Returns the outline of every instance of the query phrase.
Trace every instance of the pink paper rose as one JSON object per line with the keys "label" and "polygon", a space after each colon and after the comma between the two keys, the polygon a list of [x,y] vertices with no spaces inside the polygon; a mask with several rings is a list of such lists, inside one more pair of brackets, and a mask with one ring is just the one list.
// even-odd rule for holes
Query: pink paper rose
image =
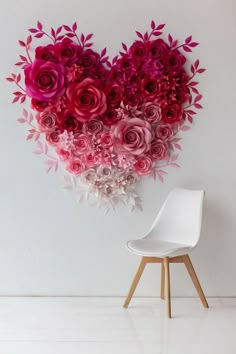
{"label": "pink paper rose", "polygon": [[80,175],[85,169],[85,165],[84,164],[79,158],[75,158],[75,159],[70,160],[66,168],[68,171],[69,172],[76,176]]}
{"label": "pink paper rose", "polygon": [[86,134],[91,135],[95,135],[99,133],[103,130],[103,122],[99,120],[95,119],[91,119],[91,120],[83,124],[83,132]]}
{"label": "pink paper rose", "polygon": [[32,64],[25,66],[24,70],[25,76],[25,80],[26,92],[28,96],[40,101],[50,101],[54,99],[59,96],[63,95],[65,90],[64,67],[60,64],[55,63],[51,61],[47,61],[39,59],[36,59]]}
{"label": "pink paper rose", "polygon": [[100,138],[102,147],[106,149],[109,149],[113,144],[111,136],[109,132],[104,132],[102,133]]}
{"label": "pink paper rose", "polygon": [[39,128],[42,131],[54,131],[56,126],[56,122],[57,116],[56,114],[49,111],[44,111],[36,116],[38,122]]}
{"label": "pink paper rose", "polygon": [[88,151],[90,144],[90,140],[86,135],[82,134],[78,135],[75,135],[74,140],[75,150],[75,154],[81,154],[87,151]]}
{"label": "pink paper rose", "polygon": [[141,119],[137,118],[132,118],[130,119],[121,120],[117,125],[112,127],[111,133],[113,140],[115,150],[120,153],[138,155],[142,154],[148,151],[150,148],[152,138],[151,125],[147,122]]}
{"label": "pink paper rose", "polygon": [[137,158],[137,160],[135,164],[134,163],[134,168],[137,174],[140,175],[147,175],[149,174],[152,167],[153,162],[152,161],[150,157],[146,156],[142,156],[142,157]]}
{"label": "pink paper rose", "polygon": [[151,124],[156,123],[161,119],[161,115],[160,108],[158,105],[158,104],[152,102],[148,102],[142,107],[142,111],[143,117],[144,119]]}
{"label": "pink paper rose", "polygon": [[166,145],[162,140],[158,139],[157,139],[152,142],[151,147],[149,153],[152,159],[155,160],[162,160],[165,156],[166,158],[167,153],[167,149]]}
{"label": "pink paper rose", "polygon": [[61,161],[65,161],[68,160],[69,156],[70,158],[70,152],[62,149],[63,148],[58,148],[57,150],[56,148],[56,153],[57,153],[59,158]]}
{"label": "pink paper rose", "polygon": [[100,115],[105,112],[106,108],[107,108],[106,103],[106,97],[103,91],[97,87],[97,83],[93,80],[88,78],[83,80],[83,81],[79,83],[75,82],[70,85],[67,90],[66,93],[69,103],[69,108],[80,122],[85,122]]}
{"label": "pink paper rose", "polygon": [[170,124],[160,124],[162,125],[158,125],[156,129],[156,134],[157,138],[162,139],[160,140],[166,141],[170,139],[173,135],[173,131]]}
{"label": "pink paper rose", "polygon": [[46,139],[49,144],[53,146],[56,146],[59,142],[60,138],[60,134],[61,134],[60,130],[55,130],[55,131],[47,133],[46,135]]}

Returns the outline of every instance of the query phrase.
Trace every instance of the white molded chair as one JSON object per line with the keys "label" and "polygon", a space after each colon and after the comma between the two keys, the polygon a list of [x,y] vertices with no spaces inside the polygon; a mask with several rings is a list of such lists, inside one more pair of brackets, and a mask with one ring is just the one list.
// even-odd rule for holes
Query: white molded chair
{"label": "white molded chair", "polygon": [[198,243],[200,236],[204,195],[204,191],[200,190],[191,190],[175,188],[169,194],[157,216],[147,235],[141,239],[128,241],[126,245],[127,249],[134,254],[142,256],[141,262],[136,274],[123,307],[127,308],[133,295],[140,278],[147,263],[161,263],[161,292],[160,297],[167,300],[167,316],[171,318],[170,285],[169,263],[184,263],[187,269],[200,298],[204,307],[208,308],[208,304],[188,254]]}

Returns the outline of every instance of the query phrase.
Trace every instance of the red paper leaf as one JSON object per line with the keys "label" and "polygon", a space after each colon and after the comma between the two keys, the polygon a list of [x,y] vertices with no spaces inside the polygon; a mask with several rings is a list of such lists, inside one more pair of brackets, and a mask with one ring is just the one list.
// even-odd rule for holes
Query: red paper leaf
{"label": "red paper leaf", "polygon": [[152,19],[151,23],[151,27],[153,31],[154,30],[156,26],[154,21]]}
{"label": "red paper leaf", "polygon": [[59,41],[61,40],[66,36],[63,35],[61,35],[56,38],[58,42]]}
{"label": "red paper leaf", "polygon": [[27,58],[25,56],[21,55],[20,54],[20,59],[23,61],[27,62]]}
{"label": "red paper leaf", "polygon": [[194,66],[196,70],[197,69],[199,65],[199,60],[198,59],[194,62]]}
{"label": "red paper leaf", "polygon": [[65,25],[63,25],[64,29],[67,31],[71,32],[72,30],[69,26]]}
{"label": "red paper leaf", "polygon": [[125,52],[127,52],[127,48],[126,44],[122,42],[122,48],[123,48]]}
{"label": "red paper leaf", "polygon": [[186,110],[185,112],[191,115],[197,114],[196,113],[196,112],[192,110]]}
{"label": "red paper leaf", "polygon": [[56,31],[56,35],[58,35],[61,31],[63,27],[61,26],[59,27],[58,27]]}
{"label": "red paper leaf", "polygon": [[202,99],[202,95],[199,95],[195,97],[194,101],[195,103],[201,100]]}
{"label": "red paper leaf", "polygon": [[27,38],[27,42],[26,42],[28,46],[32,41],[32,37],[30,34]]}
{"label": "red paper leaf", "polygon": [[191,89],[195,94],[199,94],[199,92],[195,87],[191,87]]}
{"label": "red paper leaf", "polygon": [[116,62],[118,58],[118,56],[115,56],[112,61],[113,66]]}
{"label": "red paper leaf", "polygon": [[192,64],[190,69],[192,74],[194,74],[195,70],[194,66]]}
{"label": "red paper leaf", "polygon": [[138,31],[136,31],[137,36],[143,40],[143,35]]}
{"label": "red paper leaf", "polygon": [[177,46],[178,42],[178,40],[174,40],[172,43],[171,47],[173,48]]}
{"label": "red paper leaf", "polygon": [[29,32],[33,33],[37,33],[38,31],[38,30],[34,28],[31,28],[30,27]]}
{"label": "red paper leaf", "polygon": [[196,42],[192,42],[188,44],[190,47],[195,47],[199,45],[200,44]]}
{"label": "red paper leaf", "polygon": [[192,36],[190,36],[185,39],[185,44],[189,44],[191,41],[192,40]]}
{"label": "red paper leaf", "polygon": [[105,47],[101,52],[100,57],[101,55],[101,59],[104,55],[105,56],[107,49]]}
{"label": "red paper leaf", "polygon": [[44,33],[40,32],[41,33],[37,33],[34,37],[36,38],[40,38],[44,36]]}
{"label": "red paper leaf", "polygon": [[14,64],[16,65],[14,66],[20,66],[26,63],[24,62],[18,62]]}
{"label": "red paper leaf", "polygon": [[21,124],[26,122],[26,120],[24,118],[20,118],[16,120],[20,123],[21,123]]}
{"label": "red paper leaf", "polygon": [[152,34],[156,36],[158,36],[162,34],[162,32],[158,31],[154,31]]}
{"label": "red paper leaf", "polygon": [[41,31],[43,27],[41,23],[38,21],[37,22],[37,28]]}
{"label": "red paper leaf", "polygon": [[85,40],[85,37],[83,33],[81,33],[80,39],[82,43],[83,44]]}
{"label": "red paper leaf", "polygon": [[195,106],[194,107],[198,109],[202,109],[203,108],[202,105],[201,105],[197,103],[193,105]]}
{"label": "red paper leaf", "polygon": [[189,47],[184,45],[183,47],[184,51],[188,52],[192,52],[192,51]]}
{"label": "red paper leaf", "polygon": [[14,82],[14,79],[9,77],[5,79],[10,82]]}
{"label": "red paper leaf", "polygon": [[56,34],[54,28],[51,27],[51,34],[54,39],[56,36]]}
{"label": "red paper leaf", "polygon": [[169,33],[168,36],[168,40],[170,44],[173,42],[173,39],[171,35]]}
{"label": "red paper leaf", "polygon": [[26,47],[26,45],[23,41],[19,40],[18,43],[19,41],[20,46],[25,47]]}
{"label": "red paper leaf", "polygon": [[75,32],[77,29],[77,23],[75,21],[72,26],[72,30]]}
{"label": "red paper leaf", "polygon": [[195,82],[193,81],[189,83],[189,86],[194,86],[198,85],[198,82]]}
{"label": "red paper leaf", "polygon": [[193,123],[193,119],[189,114],[188,119],[188,121],[192,124]]}
{"label": "red paper leaf", "polygon": [[86,36],[86,41],[90,40],[93,36],[93,34],[91,33]]}
{"label": "red paper leaf", "polygon": [[157,26],[156,29],[157,30],[162,30],[165,26],[165,24],[161,24]]}
{"label": "red paper leaf", "polygon": [[22,92],[18,91],[14,92],[13,91],[13,95],[18,96],[22,96]]}
{"label": "red paper leaf", "polygon": [[145,32],[144,37],[144,41],[147,41],[148,39],[148,32]]}
{"label": "red paper leaf", "polygon": [[66,36],[70,38],[75,37],[75,34],[73,33],[67,33]]}
{"label": "red paper leaf", "polygon": [[200,69],[198,69],[197,72],[198,73],[200,74],[206,71],[206,69],[202,68]]}
{"label": "red paper leaf", "polygon": [[23,95],[20,99],[20,103],[23,103],[26,99],[26,95]]}

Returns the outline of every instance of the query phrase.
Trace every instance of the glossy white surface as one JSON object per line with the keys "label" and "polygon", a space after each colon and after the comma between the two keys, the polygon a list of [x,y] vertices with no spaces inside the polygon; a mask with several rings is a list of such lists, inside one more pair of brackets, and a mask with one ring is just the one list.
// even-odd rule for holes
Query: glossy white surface
{"label": "glossy white surface", "polygon": [[173,316],[171,320],[167,319],[165,313],[165,302],[155,298],[134,298],[128,310],[122,309],[123,298],[0,298],[0,354],[161,354],[235,354],[236,350],[235,330],[236,326],[236,298],[209,298],[210,309],[204,309],[198,298],[173,298],[172,302]]}

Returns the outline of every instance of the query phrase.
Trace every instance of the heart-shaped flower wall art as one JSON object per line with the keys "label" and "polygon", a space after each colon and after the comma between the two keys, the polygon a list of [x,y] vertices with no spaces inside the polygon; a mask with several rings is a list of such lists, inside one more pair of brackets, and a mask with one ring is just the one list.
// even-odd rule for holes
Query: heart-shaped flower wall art
{"label": "heart-shaped flower wall art", "polygon": [[[161,38],[164,24],[157,25],[151,20],[151,29],[143,34],[137,31],[137,38],[129,47],[122,42],[122,51],[110,61],[105,48],[100,52],[93,50],[91,41],[93,34],[78,34],[76,22],[71,26],[63,25],[46,33],[41,23],[37,22],[36,28],[30,28],[26,41],[18,41],[25,53],[15,65],[20,67],[22,73],[13,73],[6,79],[17,85],[19,90],[13,93],[14,97],[13,102],[23,103],[30,98],[30,111],[23,109],[23,115],[17,122],[29,124],[27,140],[34,140],[37,146],[34,153],[46,156],[46,171],[57,170],[59,165],[63,165],[66,172],[64,188],[75,190],[79,200],[86,199],[92,202],[97,201],[99,205],[114,205],[118,202],[130,203],[131,209],[141,209],[141,199],[135,191],[136,184],[144,177],[151,176],[162,181],[168,167],[179,167],[176,161],[178,156],[176,151],[181,150],[179,132],[189,130],[196,110],[202,108],[199,102],[202,98],[196,87],[195,75],[203,73],[205,69],[199,67],[199,60],[195,60],[187,70],[185,52],[191,52],[193,47],[199,45],[189,35],[181,45],[169,34],[166,40]],[[33,39],[42,41],[41,45],[32,47]]]}

